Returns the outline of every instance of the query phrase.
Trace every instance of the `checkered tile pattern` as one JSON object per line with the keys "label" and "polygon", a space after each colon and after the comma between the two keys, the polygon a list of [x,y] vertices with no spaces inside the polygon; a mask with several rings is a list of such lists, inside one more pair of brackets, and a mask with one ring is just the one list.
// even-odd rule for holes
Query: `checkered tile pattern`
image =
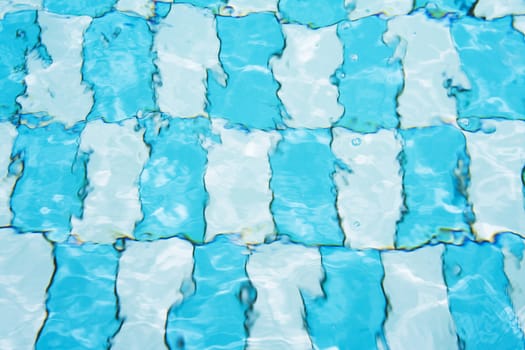
{"label": "checkered tile pattern", "polygon": [[108,0],[86,1],[44,0],[1,0],[0,11],[0,349],[283,349],[525,349],[525,3],[521,1],[463,0],[370,1],[354,0]]}

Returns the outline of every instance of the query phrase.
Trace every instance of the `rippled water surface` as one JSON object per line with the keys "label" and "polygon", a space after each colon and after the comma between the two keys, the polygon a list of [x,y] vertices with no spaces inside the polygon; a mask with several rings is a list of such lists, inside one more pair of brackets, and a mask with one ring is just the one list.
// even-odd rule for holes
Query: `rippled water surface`
{"label": "rippled water surface", "polygon": [[83,1],[47,0],[0,0],[0,349],[181,349],[320,350],[525,349],[525,2],[521,0],[329,0],[111,0]]}

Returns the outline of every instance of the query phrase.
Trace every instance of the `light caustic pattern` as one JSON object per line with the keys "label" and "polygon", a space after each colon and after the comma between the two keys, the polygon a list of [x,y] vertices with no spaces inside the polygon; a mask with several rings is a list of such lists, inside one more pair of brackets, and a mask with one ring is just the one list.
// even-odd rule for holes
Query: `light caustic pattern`
{"label": "light caustic pattern", "polygon": [[309,0],[108,0],[86,1],[46,0],[1,0],[0,9],[0,349],[223,349],[323,349],[330,350],[361,349],[525,349],[525,2],[521,0]]}

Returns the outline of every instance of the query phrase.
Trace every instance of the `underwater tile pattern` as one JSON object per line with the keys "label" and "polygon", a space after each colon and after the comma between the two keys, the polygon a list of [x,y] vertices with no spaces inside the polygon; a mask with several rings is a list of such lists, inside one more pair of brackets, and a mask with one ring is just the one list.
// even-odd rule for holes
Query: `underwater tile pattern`
{"label": "underwater tile pattern", "polygon": [[225,350],[350,349],[525,349],[525,1],[521,0],[365,0],[108,0],[86,1],[44,0],[1,0],[0,9],[0,349],[221,349]]}

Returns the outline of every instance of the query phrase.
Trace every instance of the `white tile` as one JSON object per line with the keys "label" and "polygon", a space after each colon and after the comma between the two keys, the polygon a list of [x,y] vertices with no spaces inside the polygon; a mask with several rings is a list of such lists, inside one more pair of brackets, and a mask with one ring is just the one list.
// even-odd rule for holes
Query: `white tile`
{"label": "white tile", "polygon": [[491,240],[497,232],[511,231],[525,237],[525,214],[523,194],[522,171],[525,165],[525,123],[521,121],[485,121],[485,125],[492,124],[496,131],[488,134],[481,132],[471,133],[465,132],[467,143],[467,150],[471,158],[470,171],[471,178],[468,194],[476,218],[473,227],[478,240]]}
{"label": "white tile", "polygon": [[38,15],[38,22],[42,29],[41,40],[52,60],[50,65],[46,64],[35,50],[30,54],[27,61],[28,74],[25,79],[27,87],[26,94],[16,100],[21,104],[23,113],[44,113],[63,123],[69,127],[79,121],[84,120],[90,111],[93,103],[93,94],[88,85],[82,82],[82,76],[81,72],[83,60],[82,56],[83,34],[91,22],[91,18],[87,16],[63,16],[40,11]]}
{"label": "white tile", "polygon": [[11,162],[11,155],[14,142],[17,135],[17,131],[15,126],[9,122],[0,122],[0,134],[2,142],[0,142],[0,178],[4,178],[8,176],[9,166]]}
{"label": "white tile", "polygon": [[229,13],[221,13],[221,15],[227,15],[239,17],[248,15],[252,13],[265,12],[278,12],[278,0],[228,0]]}
{"label": "white tile", "polygon": [[155,14],[155,0],[118,0],[115,6],[118,11],[125,12],[130,12],[138,15],[147,19],[153,17]]}
{"label": "white tile", "polygon": [[525,35],[525,16],[514,16],[513,19],[513,27]]}
{"label": "white tile", "polygon": [[521,259],[510,251],[504,248],[502,251],[504,258],[504,270],[509,282],[509,296],[512,302],[512,305],[518,318],[519,324],[525,333],[525,257],[525,249],[521,249],[520,254],[522,254]]}
{"label": "white tile", "polygon": [[174,4],[169,14],[161,23],[155,36],[154,47],[158,57],[156,61],[162,84],[156,88],[160,110],[173,116],[186,117],[193,117],[206,114],[204,110],[206,101],[206,81],[208,69],[212,70],[219,80],[223,82],[225,78],[218,56],[220,43],[217,36],[215,18],[211,11],[184,4]]}
{"label": "white tile", "polygon": [[447,289],[442,272],[442,256],[444,249],[443,245],[427,246],[411,252],[397,251],[382,252],[382,260],[385,271],[383,286],[388,299],[390,308],[384,327],[386,339],[391,349],[415,350],[426,349],[430,350],[453,349],[457,348],[455,327],[449,309],[447,294]]}
{"label": "white tile", "polygon": [[317,249],[297,245],[274,242],[275,243],[258,246],[247,262],[247,270],[250,280],[257,291],[257,297],[253,308],[254,320],[248,340],[248,349],[285,349],[290,350],[311,349],[312,345],[304,324],[304,305],[300,293],[306,293],[311,296],[322,296],[321,281],[323,274],[320,254]]}
{"label": "white tile", "polygon": [[345,0],[345,6],[353,9],[349,15],[349,19],[356,20],[362,18],[379,14],[389,17],[408,14],[412,10],[413,2],[412,0]]}
{"label": "white tile", "polygon": [[470,88],[468,78],[461,70],[459,56],[455,49],[449,29],[448,20],[437,20],[428,18],[423,10],[412,15],[396,17],[388,21],[388,29],[383,38],[387,44],[397,44],[395,56],[401,58],[403,64],[404,78],[404,88],[398,99],[398,106],[397,110],[401,117],[400,122],[402,128],[423,127],[445,123],[455,123],[457,115],[455,98],[448,96],[448,91],[443,85],[447,79],[451,79],[452,85]]}
{"label": "white tile", "polygon": [[81,135],[80,151],[89,153],[89,161],[87,165],[87,176],[89,184],[87,196],[84,201],[84,209],[82,218],[72,218],[72,232],[79,240],[101,243],[110,243],[121,237],[132,237],[135,223],[142,219],[141,204],[139,200],[138,181],[145,162],[148,156],[148,150],[143,140],[143,131],[135,131],[136,119],[129,119],[119,124],[108,124],[99,120],[88,123]]}
{"label": "white tile", "polygon": [[12,214],[10,208],[10,197],[16,181],[16,176],[9,176],[8,172],[11,161],[11,155],[14,142],[17,135],[17,130],[11,123],[3,122],[0,125],[0,139],[2,140],[0,143],[0,226],[5,226],[9,225],[12,219]]}
{"label": "white tile", "polygon": [[373,134],[360,134],[341,128],[334,128],[332,147],[334,154],[348,169],[337,168],[334,178],[337,189],[337,205],[346,239],[345,244],[355,249],[364,249],[368,248],[383,249],[393,248],[397,222],[401,216],[401,210],[403,202],[401,168],[397,157],[401,150],[401,143],[393,131],[382,130]]}
{"label": "white tile", "polygon": [[479,0],[476,4],[474,11],[475,16],[484,18],[490,20],[514,14],[517,15],[525,14],[525,1],[521,0],[500,0],[496,1],[492,0]]}
{"label": "white tile", "polygon": [[117,281],[117,290],[120,308],[120,317],[124,318],[124,322],[120,330],[113,340],[112,349],[134,350],[153,349],[167,349],[164,340],[167,315],[170,308],[173,304],[181,302],[184,296],[181,291],[184,285],[191,285],[193,266],[193,246],[187,241],[176,238],[146,242],[128,241],[120,259]]}
{"label": "white tile", "polygon": [[25,10],[37,10],[42,8],[42,0],[2,0],[0,3],[0,20],[4,18],[5,14],[12,12],[20,11]]}
{"label": "white tile", "polygon": [[329,127],[343,115],[343,106],[338,103],[338,88],[330,82],[330,78],[338,67],[342,65],[343,59],[343,47],[337,36],[336,25],[313,30],[305,26],[293,24],[283,24],[282,29],[285,36],[286,46],[281,57],[271,59],[271,65],[275,78],[281,85],[278,94],[290,118],[284,120],[289,127],[320,128]]}
{"label": "white tile", "polygon": [[215,119],[212,126],[215,133],[220,135],[221,142],[209,146],[208,153],[208,164],[205,176],[205,185],[209,195],[209,201],[205,211],[207,225],[206,236],[206,241],[211,241],[219,233],[240,233],[244,241],[248,243],[262,243],[266,237],[274,232],[274,225],[270,208],[272,193],[269,186],[271,174],[268,154],[275,146],[279,139],[279,134],[275,132],[266,132],[255,130],[249,132],[242,130],[224,127],[225,121]]}
{"label": "white tile", "polygon": [[39,234],[18,234],[13,231],[5,229],[0,231],[0,349],[33,349],[37,334],[46,317],[46,289],[50,282],[54,269],[54,263],[52,255],[52,246]]}

